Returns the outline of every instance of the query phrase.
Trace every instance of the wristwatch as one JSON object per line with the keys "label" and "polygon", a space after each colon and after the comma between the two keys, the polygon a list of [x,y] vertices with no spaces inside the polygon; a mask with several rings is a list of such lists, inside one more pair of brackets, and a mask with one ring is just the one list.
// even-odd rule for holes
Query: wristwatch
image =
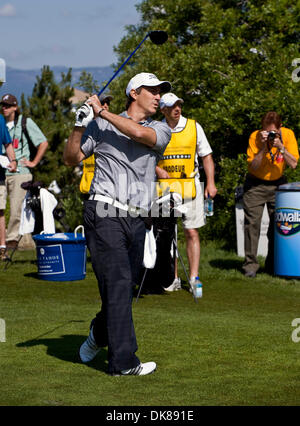
{"label": "wristwatch", "polygon": [[98,116],[101,117],[101,113],[105,110],[105,108],[101,108],[98,113]]}
{"label": "wristwatch", "polygon": [[283,154],[285,153],[285,148],[284,146],[281,150],[280,148],[280,153]]}

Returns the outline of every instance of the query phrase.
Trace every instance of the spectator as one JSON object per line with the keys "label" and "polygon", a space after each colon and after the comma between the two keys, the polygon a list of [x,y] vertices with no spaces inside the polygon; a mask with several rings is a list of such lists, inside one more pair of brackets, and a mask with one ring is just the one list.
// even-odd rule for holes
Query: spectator
{"label": "spectator", "polygon": [[37,166],[46,152],[48,145],[46,138],[39,128],[30,117],[26,119],[26,129],[32,142],[37,148],[36,154],[34,158],[30,160],[30,147],[27,135],[23,133],[22,122],[22,115],[19,110],[17,98],[11,94],[5,94],[0,102],[2,110],[12,141],[13,146],[18,164],[19,173],[6,172],[6,193],[5,200],[9,195],[10,205],[10,216],[7,231],[7,248],[16,248],[19,238],[19,230],[22,206],[22,203],[27,191],[21,188],[22,183],[32,180],[31,170]]}
{"label": "spectator", "polygon": [[268,236],[268,252],[265,263],[265,271],[272,274],[274,265],[274,237],[273,233],[274,221],[275,199],[275,191],[278,186],[285,183],[286,180],[283,174],[286,164],[295,170],[299,158],[298,145],[293,131],[282,126],[281,118],[275,111],[269,111],[262,117],[261,126],[261,130],[256,130],[251,134],[247,151],[248,172],[244,186],[244,194],[243,198],[245,219],[244,218],[245,254],[245,258],[243,269],[246,277],[254,278],[259,268],[259,264],[257,258],[258,243],[260,234],[261,220],[265,203],[267,207],[270,220],[267,236]]}
{"label": "spectator", "polygon": [[93,320],[88,338],[80,347],[79,354],[82,362],[88,362],[95,358],[101,347],[108,346],[108,372],[113,375],[144,375],[152,373],[156,368],[155,362],[141,363],[136,355],[137,345],[132,316],[132,300],[134,287],[137,283],[142,265],[145,235],[145,224],[140,215],[146,216],[151,204],[155,178],[155,167],[170,139],[171,133],[167,125],[150,119],[159,106],[160,93],[171,88],[170,82],[159,81],[155,75],[141,72],[130,80],[126,89],[127,100],[126,111],[119,115],[114,114],[102,107],[96,94],[86,101],[89,106],[84,105],[77,111],[77,121],[65,149],[64,160],[67,165],[76,165],[85,158],[95,153],[95,173],[91,184],[89,200],[85,202],[84,222],[87,244],[91,255],[92,263],[98,282],[102,304],[101,310]]}
{"label": "spectator", "polygon": [[[8,260],[9,258],[6,253],[6,230],[5,217],[4,213],[6,206],[6,202],[5,191],[6,193],[5,184],[5,169],[0,166],[0,260]],[[15,174],[17,167],[17,163],[14,150],[13,149],[10,136],[4,119],[2,115],[0,115],[0,155],[2,152],[2,145],[3,145],[7,155],[9,162],[8,166],[11,172]]]}
{"label": "spectator", "polygon": [[[187,255],[189,264],[190,284],[192,285],[198,275],[200,259],[200,239],[197,229],[205,225],[204,202],[204,196],[214,198],[217,192],[214,177],[214,163],[212,155],[212,151],[202,127],[194,120],[185,118],[181,114],[184,100],[171,93],[164,94],[160,101],[160,107],[162,112],[165,117],[163,121],[165,121],[171,129],[172,135],[171,141],[164,153],[163,160],[160,161],[156,170],[159,178],[169,179],[168,178],[194,177],[193,182],[195,186],[195,198],[185,202],[185,206],[187,210],[183,217],[183,225],[186,244]],[[198,156],[202,160],[206,178],[206,186],[203,195],[203,190],[199,180],[199,171]],[[171,291],[181,289],[181,284],[180,279],[177,275],[175,267],[175,278],[173,283],[164,290]]]}

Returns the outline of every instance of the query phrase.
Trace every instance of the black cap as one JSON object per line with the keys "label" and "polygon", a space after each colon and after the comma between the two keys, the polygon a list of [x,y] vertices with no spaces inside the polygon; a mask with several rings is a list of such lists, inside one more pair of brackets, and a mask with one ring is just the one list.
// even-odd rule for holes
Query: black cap
{"label": "black cap", "polygon": [[0,104],[7,104],[13,106],[17,106],[18,104],[17,98],[13,95],[9,94],[4,94],[2,98]]}

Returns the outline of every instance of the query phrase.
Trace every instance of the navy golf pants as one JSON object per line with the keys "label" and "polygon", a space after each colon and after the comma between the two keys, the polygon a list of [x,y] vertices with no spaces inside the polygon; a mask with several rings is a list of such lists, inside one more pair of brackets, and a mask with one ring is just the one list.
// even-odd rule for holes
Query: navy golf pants
{"label": "navy golf pants", "polygon": [[[136,367],[140,362],[136,355],[137,345],[132,315],[132,308],[133,288],[138,282],[142,266],[145,235],[145,225],[141,217],[100,217],[97,213],[97,201],[85,201],[84,224],[87,245],[91,255],[92,264],[98,283],[102,303],[101,310],[93,321],[93,328],[95,340],[99,346],[108,346],[108,373],[115,373],[121,370]],[[111,207],[104,203],[104,207]],[[118,209],[114,212],[118,215]]]}

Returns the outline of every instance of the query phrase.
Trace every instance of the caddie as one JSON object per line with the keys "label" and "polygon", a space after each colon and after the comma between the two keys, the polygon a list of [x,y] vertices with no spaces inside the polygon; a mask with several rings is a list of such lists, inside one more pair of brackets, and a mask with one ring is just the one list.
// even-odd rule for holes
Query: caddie
{"label": "caddie", "polygon": [[[175,180],[186,182],[188,188],[193,188],[184,205],[187,210],[183,217],[183,226],[186,243],[187,256],[189,264],[190,282],[192,287],[199,274],[200,252],[200,239],[197,229],[205,225],[204,202],[204,196],[214,198],[217,192],[214,176],[215,170],[212,154],[212,150],[201,125],[194,120],[185,118],[181,114],[184,101],[173,93],[165,93],[160,100],[160,109],[164,116],[163,122],[167,123],[171,130],[172,136],[170,143],[164,153],[163,158],[158,164],[157,171],[158,178],[170,180],[171,178],[173,186]],[[204,170],[206,177],[206,185],[203,194],[203,190],[200,181],[198,157],[202,160]],[[175,278],[173,283],[164,290],[173,291],[181,288],[181,281],[176,272],[175,267]]]}

